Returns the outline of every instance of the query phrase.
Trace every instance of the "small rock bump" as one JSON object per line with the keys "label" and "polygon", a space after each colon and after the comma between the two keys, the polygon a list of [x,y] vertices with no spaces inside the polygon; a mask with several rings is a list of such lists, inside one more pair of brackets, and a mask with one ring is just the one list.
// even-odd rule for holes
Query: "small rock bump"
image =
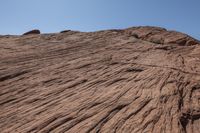
{"label": "small rock bump", "polygon": [[32,30],[25,33],[22,35],[29,35],[36,34],[40,34],[40,30],[34,29],[36,30]]}

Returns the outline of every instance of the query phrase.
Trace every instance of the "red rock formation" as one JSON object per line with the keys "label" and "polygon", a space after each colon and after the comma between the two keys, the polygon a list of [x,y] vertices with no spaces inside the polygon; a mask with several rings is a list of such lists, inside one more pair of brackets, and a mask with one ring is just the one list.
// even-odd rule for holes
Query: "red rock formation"
{"label": "red rock formation", "polygon": [[57,132],[78,133],[95,132],[112,133],[147,132],[158,133],[162,132],[171,133],[200,133],[200,127],[200,46],[198,41],[185,34],[160,28],[152,27],[136,27],[123,30],[111,30],[87,33],[71,31],[57,34],[50,34],[30,36],[18,36],[0,37],[0,126],[1,133],[25,133],[30,132],[53,133]]}

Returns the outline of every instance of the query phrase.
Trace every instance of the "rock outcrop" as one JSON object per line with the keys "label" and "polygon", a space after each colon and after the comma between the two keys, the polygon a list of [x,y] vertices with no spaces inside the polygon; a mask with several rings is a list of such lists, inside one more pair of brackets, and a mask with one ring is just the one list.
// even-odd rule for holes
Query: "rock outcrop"
{"label": "rock outcrop", "polygon": [[64,30],[59,33],[66,33],[72,31],[70,30]]}
{"label": "rock outcrop", "polygon": [[70,31],[57,34],[43,34],[31,36],[18,36],[0,37],[0,132],[5,133],[27,133],[31,132],[50,133],[86,133],[90,132],[95,133],[99,132],[106,133],[141,133],[159,133],[163,132],[168,133],[200,133],[200,45],[199,41],[185,34],[156,27],[134,27],[122,30],[110,30],[95,32],[80,32]]}
{"label": "rock outcrop", "polygon": [[34,29],[36,30],[32,30],[25,33],[22,35],[29,35],[36,34],[40,34],[40,30]]}

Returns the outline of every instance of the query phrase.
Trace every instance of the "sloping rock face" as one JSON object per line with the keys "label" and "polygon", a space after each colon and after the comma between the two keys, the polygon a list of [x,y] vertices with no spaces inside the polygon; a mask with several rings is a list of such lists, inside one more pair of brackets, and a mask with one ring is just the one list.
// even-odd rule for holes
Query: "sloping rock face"
{"label": "sloping rock face", "polygon": [[152,133],[200,133],[200,127],[200,42],[185,34],[156,27],[135,27],[122,30],[111,30],[87,33],[81,32],[70,31],[57,34],[47,34],[24,36],[0,36],[0,133],[27,133],[31,132],[48,133],[89,133],[87,132],[95,133],[99,132],[106,133]]}

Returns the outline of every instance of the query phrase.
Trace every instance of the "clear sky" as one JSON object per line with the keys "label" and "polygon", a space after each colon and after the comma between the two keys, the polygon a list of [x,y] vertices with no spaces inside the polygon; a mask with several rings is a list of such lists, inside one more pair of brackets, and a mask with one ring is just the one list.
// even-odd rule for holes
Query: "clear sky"
{"label": "clear sky", "polygon": [[67,29],[83,31],[93,31],[106,29],[121,28],[125,28],[133,26],[142,26],[147,25],[164,27],[171,30],[177,30],[188,34],[196,38],[200,39],[200,0],[0,0],[0,34],[21,34],[32,29],[40,29],[42,33],[57,32]]}

